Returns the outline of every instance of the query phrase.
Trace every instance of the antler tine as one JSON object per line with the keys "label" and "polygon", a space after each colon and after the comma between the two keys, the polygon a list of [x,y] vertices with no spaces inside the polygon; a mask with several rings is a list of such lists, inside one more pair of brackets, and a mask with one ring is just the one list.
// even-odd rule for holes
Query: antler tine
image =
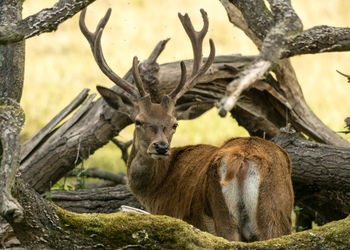
{"label": "antler tine", "polygon": [[85,37],[88,41],[92,50],[93,50],[95,38],[96,38],[96,35],[100,28],[104,29],[104,28],[108,21],[110,17],[112,9],[110,7],[107,11],[105,15],[99,22],[96,28],[95,33],[90,32],[87,27],[85,23],[85,19],[87,8],[84,8],[81,12],[81,14],[79,20],[79,25],[82,32]]}
{"label": "antler tine", "polygon": [[178,99],[176,97],[177,95],[183,88],[185,84],[186,80],[186,76],[187,72],[185,64],[182,60],[180,63],[181,71],[181,78],[179,83],[175,89],[169,94],[170,98],[174,99]]}
{"label": "antler tine", "polygon": [[134,80],[137,87],[139,91],[141,97],[145,96],[146,94],[146,93],[143,87],[143,83],[141,78],[140,75],[138,67],[138,58],[135,56],[133,59],[133,64],[132,71]]}
{"label": "antler tine", "polygon": [[183,62],[181,64],[181,78],[180,82],[176,88],[172,91],[170,95],[175,101],[185,93],[189,89],[195,86],[197,79],[207,71],[213,62],[215,55],[215,46],[213,40],[209,38],[210,49],[210,53],[204,65],[200,67],[202,60],[202,45],[204,37],[208,30],[208,19],[207,14],[202,8],[201,10],[202,16],[204,23],[202,30],[198,32],[194,30],[193,26],[187,14],[183,16],[179,13],[179,17],[183,25],[186,32],[190,38],[192,44],[194,57],[192,73],[190,79],[186,82],[186,68]]}
{"label": "antler tine", "polygon": [[200,9],[200,10],[204,24],[201,30],[196,32],[191,21],[187,13],[184,15],[178,14],[180,20],[185,30],[191,41],[192,46],[193,50],[193,54],[194,58],[193,63],[192,76],[196,74],[199,69],[202,59],[202,46],[203,40],[208,30],[209,23],[208,19],[207,14],[203,9]]}
{"label": "antler tine", "polygon": [[337,72],[343,76],[345,76],[348,80],[349,83],[350,81],[350,75],[343,73],[337,70],[335,71]]}
{"label": "antler tine", "polygon": [[104,16],[99,22],[94,33],[90,32],[86,26],[85,21],[86,9],[82,10],[79,20],[79,25],[82,32],[88,41],[92,50],[94,58],[102,72],[112,81],[119,87],[124,90],[125,96],[133,100],[135,100],[139,95],[135,87],[125,80],[117,75],[108,65],[105,60],[102,50],[101,43],[101,36],[111,14],[111,8],[109,8]]}

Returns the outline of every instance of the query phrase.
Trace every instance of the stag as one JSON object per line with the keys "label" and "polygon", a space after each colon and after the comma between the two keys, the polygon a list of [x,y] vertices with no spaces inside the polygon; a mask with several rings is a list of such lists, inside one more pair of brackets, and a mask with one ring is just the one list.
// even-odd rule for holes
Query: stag
{"label": "stag", "polygon": [[204,24],[200,31],[195,30],[188,15],[179,14],[179,18],[191,42],[194,56],[191,75],[187,78],[186,64],[181,61],[181,77],[178,84],[170,93],[161,95],[157,103],[146,90],[140,75],[138,59],[134,56],[132,71],[134,84],[125,80],[111,70],[104,59],[101,47],[101,35],[111,13],[110,8],[98,24],[95,33],[90,32],[85,25],[85,9],[80,16],[80,28],[90,44],[93,55],[99,67],[118,87],[113,90],[97,85],[97,89],[107,104],[121,112],[126,113],[135,124],[135,128],[132,149],[127,165],[127,180],[129,188],[150,213],[170,216],[182,219],[200,229],[229,240],[242,241],[263,240],[291,233],[291,214],[293,207],[293,192],[291,178],[291,161],[286,151],[272,142],[257,137],[243,138],[234,138],[226,142],[220,147],[209,145],[192,145],[170,148],[170,143],[178,125],[175,109],[176,102],[185,92],[194,87],[198,80],[208,69],[214,60],[215,50],[213,41],[209,39],[210,53],[203,65],[202,44],[208,29],[208,18],[205,10],[200,10]]}

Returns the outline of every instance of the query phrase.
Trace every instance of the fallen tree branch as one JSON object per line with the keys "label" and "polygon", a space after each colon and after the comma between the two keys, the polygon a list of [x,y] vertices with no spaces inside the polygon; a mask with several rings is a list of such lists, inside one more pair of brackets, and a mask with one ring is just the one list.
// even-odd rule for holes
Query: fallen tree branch
{"label": "fallen tree branch", "polygon": [[46,199],[52,200],[56,204],[61,207],[70,211],[81,213],[113,213],[119,211],[120,207],[124,205],[130,206],[138,208],[143,208],[139,202],[131,193],[126,185],[118,185],[118,186],[106,188],[84,189],[74,191],[54,190],[50,192],[45,195]]}
{"label": "fallen tree branch", "polygon": [[224,115],[234,107],[243,91],[251,86],[255,82],[263,77],[264,74],[268,71],[272,64],[277,62],[281,57],[282,51],[284,48],[287,40],[293,35],[302,30],[302,25],[301,21],[291,6],[290,1],[278,0],[269,0],[270,5],[274,18],[275,23],[274,26],[264,38],[259,59],[246,67],[243,71],[238,74],[237,78],[227,85],[227,92],[224,97],[220,101],[218,105],[220,110],[218,114]]}
{"label": "fallen tree branch", "polygon": [[[289,60],[285,59],[280,61],[271,68],[276,76],[277,83],[270,86],[277,90],[286,100],[285,105],[287,109],[284,118],[289,122],[299,131],[301,131],[316,141],[329,144],[346,147],[350,147],[350,143],[327,127],[311,110],[306,103],[300,86],[293,68]],[[258,49],[262,49],[264,39],[272,28],[275,23],[272,14],[265,4],[264,0],[236,0],[232,1],[226,0],[220,0],[227,12],[230,20],[234,25],[242,29],[249,38],[254,42]],[[304,43],[313,47],[319,48],[320,52],[328,46],[322,47],[322,43],[318,46],[315,39],[311,45],[307,36],[299,36],[305,38]],[[280,50],[281,56],[285,50],[287,51],[288,44],[298,35],[292,34],[290,38],[284,45],[282,50]],[[243,115],[242,112],[237,112],[240,108],[231,111],[237,120],[242,119],[236,115]],[[257,121],[256,117],[246,113],[243,114]],[[248,121],[243,123],[248,127],[251,127]],[[307,34],[311,29],[298,34]],[[261,125],[265,125],[272,120],[268,119],[269,120]],[[221,116],[227,112],[223,109]],[[328,40],[330,45],[332,39]],[[256,102],[252,98],[251,102]],[[248,88],[245,92],[249,91]],[[323,40],[327,40],[325,37]],[[287,107],[293,107],[290,109]]]}
{"label": "fallen tree branch", "polygon": [[46,125],[41,129],[32,137],[23,144],[21,148],[21,161],[23,161],[30,153],[44,138],[44,137],[48,135],[54,127],[55,127],[65,118],[79,106],[85,100],[88,95],[88,93],[89,89],[84,89],[75,99],[60,112]]}

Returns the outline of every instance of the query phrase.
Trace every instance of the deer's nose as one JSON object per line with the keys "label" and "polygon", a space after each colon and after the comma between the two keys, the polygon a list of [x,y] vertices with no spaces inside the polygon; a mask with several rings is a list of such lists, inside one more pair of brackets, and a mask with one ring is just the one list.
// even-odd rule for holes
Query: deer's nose
{"label": "deer's nose", "polygon": [[157,153],[158,154],[164,154],[162,155],[166,154],[169,150],[169,144],[168,144],[163,141],[159,142],[157,142],[153,143],[153,146]]}

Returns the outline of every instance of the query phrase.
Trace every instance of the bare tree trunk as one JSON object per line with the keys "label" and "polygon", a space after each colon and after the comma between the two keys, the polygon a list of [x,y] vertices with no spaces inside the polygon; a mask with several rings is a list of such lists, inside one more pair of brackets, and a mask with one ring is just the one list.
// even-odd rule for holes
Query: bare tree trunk
{"label": "bare tree trunk", "polygon": [[[19,104],[21,98],[24,73],[24,42],[7,45],[0,45],[0,157],[1,161],[0,170],[0,214],[6,218],[13,217],[14,220],[18,221],[22,219],[23,213],[22,208],[16,200],[11,196],[11,190],[14,182],[14,178],[19,165],[19,152],[20,147],[19,136],[21,130],[24,124],[24,113]],[[6,26],[21,20],[22,1],[12,1],[6,0],[0,2],[0,26]]]}
{"label": "bare tree trunk", "polygon": [[[0,90],[0,97],[8,97],[13,99],[19,103],[21,99],[22,93],[24,74],[24,62],[25,44],[23,40],[19,42],[7,45],[0,45],[0,81],[1,85]],[[9,26],[14,23],[19,22],[22,18],[22,8],[23,0],[13,1],[9,0],[5,0],[0,2],[0,26]]]}

